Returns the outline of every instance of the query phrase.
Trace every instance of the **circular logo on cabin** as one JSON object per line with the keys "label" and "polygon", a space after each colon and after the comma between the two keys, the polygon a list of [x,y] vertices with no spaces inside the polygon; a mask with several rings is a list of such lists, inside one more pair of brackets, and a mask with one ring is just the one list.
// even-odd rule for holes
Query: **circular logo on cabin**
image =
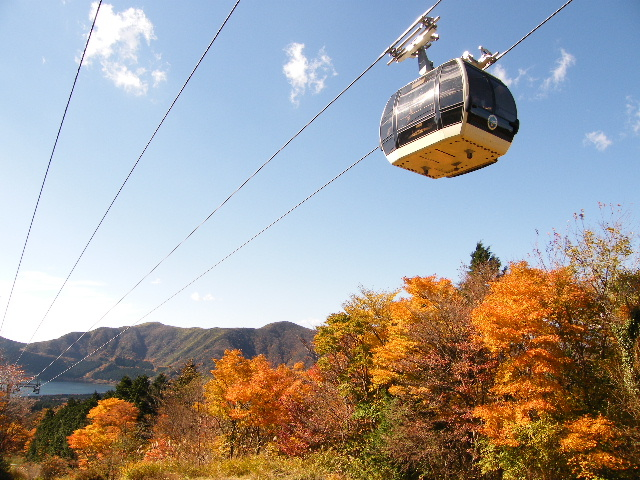
{"label": "circular logo on cabin", "polygon": [[498,120],[496,116],[492,114],[488,117],[487,123],[490,130],[494,130],[497,128],[498,124]]}

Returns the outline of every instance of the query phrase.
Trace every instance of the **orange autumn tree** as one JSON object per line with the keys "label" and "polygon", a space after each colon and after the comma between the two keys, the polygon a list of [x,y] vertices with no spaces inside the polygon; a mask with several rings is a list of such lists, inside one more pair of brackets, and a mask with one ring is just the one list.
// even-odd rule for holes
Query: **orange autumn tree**
{"label": "orange autumn tree", "polygon": [[90,410],[87,416],[91,424],[76,431],[67,438],[69,445],[78,455],[79,466],[84,469],[93,469],[111,478],[119,465],[136,450],[137,446],[135,439],[136,428],[139,411],[132,403],[116,398],[109,398],[98,402],[97,406]]}
{"label": "orange autumn tree", "polygon": [[18,395],[13,395],[15,386],[28,380],[22,368],[6,362],[0,351],[0,462],[5,454],[13,454],[20,451],[25,445],[31,436],[28,423],[28,416],[31,406],[29,400]]}
{"label": "orange autumn tree", "polygon": [[355,406],[341,395],[338,385],[326,380],[317,365],[303,373],[304,379],[304,387],[294,401],[288,403],[288,410],[291,416],[289,421],[283,426],[279,440],[279,447],[282,452],[289,455],[301,455],[330,446],[343,450],[344,445],[358,430],[360,419],[355,416]]}
{"label": "orange autumn tree", "polygon": [[275,440],[276,445],[283,440],[283,426],[289,424],[292,418],[292,408],[305,393],[305,385],[301,363],[292,369],[284,365],[273,368],[263,354],[250,359],[244,358],[240,350],[226,351],[222,358],[215,360],[216,367],[212,372],[214,378],[205,385],[205,407],[210,415],[217,419],[221,433],[220,444],[223,450],[230,458],[246,454],[258,454]]}
{"label": "orange autumn tree", "polygon": [[[625,464],[614,452],[616,430],[604,415],[606,409],[607,381],[600,374],[596,360],[607,340],[599,327],[603,309],[594,294],[565,268],[548,271],[532,268],[523,262],[511,266],[510,271],[491,286],[490,293],[472,313],[472,319],[481,340],[499,362],[492,390],[493,398],[475,409],[475,413],[484,423],[483,431],[488,440],[483,465],[486,471],[502,469],[507,478],[596,478],[594,472],[616,471]],[[587,470],[576,470],[575,465],[587,450],[591,462],[601,462]],[[596,411],[600,414],[602,428],[587,428],[585,418]],[[589,448],[581,447],[580,440],[589,438]]]}
{"label": "orange autumn tree", "polygon": [[438,350],[443,351],[462,339],[465,334],[463,316],[464,316],[463,297],[449,279],[432,277],[423,277],[405,278],[405,290],[410,296],[394,303],[390,308],[392,320],[387,328],[387,341],[374,349],[373,383],[378,386],[387,385],[390,393],[395,395],[410,394],[419,394],[424,385],[423,373],[426,366],[421,364],[419,358],[424,358],[425,354]]}
{"label": "orange autumn tree", "polygon": [[621,431],[609,420],[602,415],[596,417],[585,415],[566,425],[568,433],[560,442],[561,451],[568,455],[568,463],[572,471],[577,477],[596,480],[602,478],[601,474],[604,467],[613,471],[626,470],[629,465],[627,461],[616,453],[622,441]]}
{"label": "orange autumn tree", "polygon": [[395,399],[386,447],[394,459],[400,463],[438,478],[454,478],[454,472],[470,477],[474,471],[475,442],[477,421],[472,414],[474,407],[485,401],[495,362],[489,358],[488,351],[473,339],[474,330],[470,322],[470,313],[476,297],[468,294],[467,285],[457,286],[447,278],[425,277],[404,278],[405,290],[409,296],[394,303],[391,309],[393,321],[389,325],[387,342],[374,350],[373,384],[386,386]]}

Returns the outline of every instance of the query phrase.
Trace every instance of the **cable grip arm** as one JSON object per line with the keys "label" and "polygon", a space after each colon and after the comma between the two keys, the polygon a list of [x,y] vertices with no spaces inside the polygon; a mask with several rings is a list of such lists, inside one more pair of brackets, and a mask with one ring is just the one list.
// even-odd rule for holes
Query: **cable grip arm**
{"label": "cable grip arm", "polygon": [[389,65],[394,62],[401,62],[407,59],[418,56],[418,52],[422,49],[426,50],[433,42],[439,40],[439,35],[436,33],[437,29],[437,23],[440,17],[429,17],[426,13],[420,17],[387,49],[387,53],[392,57],[387,64]]}

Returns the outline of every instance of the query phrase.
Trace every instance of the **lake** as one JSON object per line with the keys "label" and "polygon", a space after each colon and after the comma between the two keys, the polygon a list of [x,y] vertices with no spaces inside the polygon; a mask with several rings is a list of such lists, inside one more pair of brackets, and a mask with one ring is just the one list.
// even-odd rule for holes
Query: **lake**
{"label": "lake", "polygon": [[[100,384],[77,382],[71,382],[59,381],[57,382],[50,382],[42,385],[40,391],[40,395],[77,394],[92,394],[95,392],[104,393],[115,388],[115,386],[110,384]],[[35,396],[31,388],[23,388],[22,394],[30,396]]]}

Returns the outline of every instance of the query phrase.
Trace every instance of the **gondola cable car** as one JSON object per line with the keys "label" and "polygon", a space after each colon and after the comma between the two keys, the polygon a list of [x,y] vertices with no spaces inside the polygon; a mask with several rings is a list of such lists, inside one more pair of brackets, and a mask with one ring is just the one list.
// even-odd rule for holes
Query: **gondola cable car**
{"label": "gondola cable car", "polygon": [[383,112],[380,124],[380,146],[388,160],[394,165],[432,178],[453,177],[468,173],[495,163],[500,156],[506,154],[519,128],[515,101],[507,86],[500,80],[483,70],[496,61],[497,56],[480,46],[483,56],[477,60],[467,52],[460,58],[455,58],[434,69],[425,52],[434,41],[438,40],[437,24],[439,17],[433,18],[424,14],[387,51],[392,57],[388,64],[418,57],[420,77],[400,89],[391,96]]}

